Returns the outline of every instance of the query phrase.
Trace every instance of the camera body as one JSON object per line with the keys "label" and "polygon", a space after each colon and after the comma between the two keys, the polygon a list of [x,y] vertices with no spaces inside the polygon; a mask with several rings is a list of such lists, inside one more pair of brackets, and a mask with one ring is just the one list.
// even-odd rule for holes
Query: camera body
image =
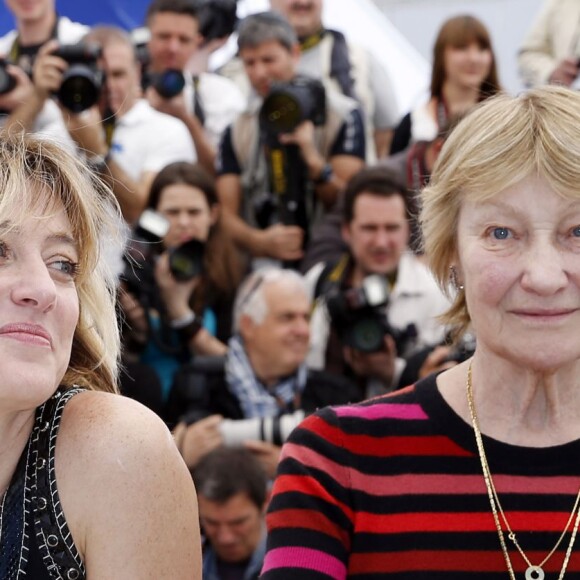
{"label": "camera body", "polygon": [[416,326],[410,324],[404,330],[396,329],[389,324],[386,308],[389,300],[389,288],[385,276],[374,274],[365,277],[360,288],[341,289],[338,285],[332,287],[325,295],[327,308],[331,319],[332,325],[336,330],[343,344],[366,353],[378,352],[384,348],[384,335],[389,335],[393,337],[398,353],[405,352],[417,336]]}
{"label": "camera body", "polygon": [[8,61],[4,59],[0,59],[0,95],[6,94],[12,91],[16,86],[16,81],[15,77],[10,74],[7,69]]}
{"label": "camera body", "polygon": [[103,55],[100,45],[93,43],[80,43],[68,45],[61,45],[52,54],[61,58],[70,65],[63,75],[61,86],[57,92],[57,96],[62,105],[73,113],[79,113],[91,107],[98,102],[104,80],[104,75],[97,65],[98,59]]}
{"label": "camera body", "polygon": [[298,75],[288,82],[277,82],[272,84],[270,91],[264,100],[259,115],[261,129],[267,134],[276,136],[282,133],[292,132],[299,124],[306,120],[310,120],[316,126],[321,126],[325,124],[327,111],[326,100],[326,91],[321,81],[304,75]]}
{"label": "camera body", "polygon": [[206,42],[216,39],[229,37],[235,29],[237,22],[237,0],[197,0],[198,16],[200,28],[200,32]]}
{"label": "camera body", "polygon": [[166,99],[170,99],[180,94],[183,90],[186,84],[185,77],[182,71],[177,69],[168,69],[160,73],[150,73],[149,78],[150,85],[155,89],[160,96]]}
{"label": "camera body", "polygon": [[[169,222],[162,214],[150,209],[146,209],[142,213],[136,225],[133,238],[127,248],[125,255],[126,268],[122,278],[129,290],[138,295],[152,296],[155,291],[155,284],[153,270],[154,256],[159,253],[163,239],[169,228]],[[203,269],[205,244],[198,240],[192,239],[174,248],[169,251],[169,268],[174,278],[179,281],[187,281],[199,275]]]}

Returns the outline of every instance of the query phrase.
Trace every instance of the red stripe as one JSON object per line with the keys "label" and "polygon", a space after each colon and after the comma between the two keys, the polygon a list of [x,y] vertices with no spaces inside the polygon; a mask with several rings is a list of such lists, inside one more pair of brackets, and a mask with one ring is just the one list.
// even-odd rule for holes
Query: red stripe
{"label": "red stripe", "polygon": [[327,492],[317,479],[307,476],[283,475],[277,475],[273,490],[273,495],[278,495],[287,492],[296,492],[304,494],[306,497],[300,501],[304,504],[311,502],[311,495],[313,499],[311,503],[316,503],[325,501],[336,506],[345,513],[346,517],[352,520],[353,516],[353,512],[351,508],[338,500]]}
{"label": "red stripe", "polygon": [[[372,437],[367,435],[358,435],[350,434],[345,439],[343,431],[329,424],[318,416],[311,416],[300,427],[313,431],[315,435],[321,437],[335,445],[345,449],[349,452],[363,456],[382,457],[405,456],[472,456],[473,454],[456,444],[447,437],[437,436]],[[285,452],[282,458],[286,456]]]}
{"label": "red stripe", "polygon": [[[349,574],[395,573],[417,571],[478,572],[505,572],[507,578],[507,566],[498,542],[498,548],[496,552],[482,551],[409,551],[382,553],[358,553],[351,556],[349,563]],[[560,572],[564,557],[564,551],[554,553],[543,568],[545,572]],[[524,573],[527,567],[520,555],[514,551],[510,550],[510,559],[516,573]],[[580,554],[573,554],[569,563],[568,572],[580,570]],[[525,553],[532,563],[541,562],[547,553],[530,551]]]}
{"label": "red stripe", "polygon": [[342,543],[347,551],[350,549],[350,538],[348,533],[326,517],[322,513],[314,511],[295,509],[284,509],[267,515],[268,532],[278,529],[282,529],[295,528],[296,530],[302,528],[321,532],[336,539]]}
{"label": "red stripe", "polygon": [[[461,512],[457,513],[443,512],[426,512],[379,515],[366,512],[358,512],[356,520],[357,524],[357,532],[364,532],[377,534],[431,532],[468,532],[495,531],[496,528],[491,511],[482,513],[476,512]],[[562,532],[569,517],[569,513],[561,512],[509,512],[505,514],[514,532],[523,531],[541,531]]]}

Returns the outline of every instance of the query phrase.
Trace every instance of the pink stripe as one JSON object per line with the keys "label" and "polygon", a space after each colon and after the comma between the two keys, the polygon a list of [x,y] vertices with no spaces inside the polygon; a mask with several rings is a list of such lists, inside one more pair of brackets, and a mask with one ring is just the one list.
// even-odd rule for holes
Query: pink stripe
{"label": "pink stripe", "polygon": [[347,470],[346,467],[335,462],[313,450],[293,443],[286,443],[283,449],[281,461],[287,454],[298,460],[303,465],[311,468],[320,469],[330,476],[343,487],[347,488],[350,487],[349,475],[355,470]]}
{"label": "pink stripe", "polygon": [[415,420],[426,420],[427,416],[420,406],[416,404],[378,404],[366,406],[343,406],[335,409],[336,413],[339,417],[353,417],[362,419],[373,420],[385,418],[389,418]]}
{"label": "pink stripe", "polygon": [[[483,475],[412,474],[396,475],[368,475],[354,468],[348,469],[313,450],[288,442],[284,448],[283,455],[289,454],[299,460],[304,466],[322,470],[343,487],[377,496],[424,495],[428,494],[437,495],[462,494],[472,495],[486,493]],[[495,475],[494,480],[498,493],[549,494],[554,493],[575,495],[578,491],[578,479],[574,477],[535,477]],[[378,463],[382,459],[377,457]]]}
{"label": "pink stripe", "polygon": [[336,558],[321,551],[308,548],[296,547],[286,547],[273,549],[267,552],[262,570],[262,574],[274,569],[288,567],[293,569],[300,568],[319,572],[327,575],[337,580],[344,580],[346,577],[346,566]]}
{"label": "pink stripe", "polygon": [[[356,470],[350,470],[350,484],[352,489],[366,492],[371,495],[380,496],[420,495],[430,494],[435,495],[464,494],[469,495],[487,493],[482,475],[447,475],[439,474],[419,475],[379,476],[367,475]],[[578,479],[574,477],[542,477],[508,476],[496,475],[493,480],[499,493],[538,494],[549,494],[553,493],[575,495],[578,491]]]}

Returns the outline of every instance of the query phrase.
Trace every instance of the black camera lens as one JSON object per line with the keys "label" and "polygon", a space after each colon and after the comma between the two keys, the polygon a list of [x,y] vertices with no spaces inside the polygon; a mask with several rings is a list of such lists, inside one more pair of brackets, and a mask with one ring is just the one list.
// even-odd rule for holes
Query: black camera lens
{"label": "black camera lens", "polygon": [[376,352],[382,350],[384,342],[385,332],[385,327],[380,318],[376,317],[362,317],[352,324],[345,337],[345,343],[357,350],[368,353]]}
{"label": "black camera lens", "polygon": [[103,74],[96,64],[102,53],[100,45],[93,43],[81,43],[70,45],[61,45],[52,54],[65,60],[69,65],[63,76],[62,82],[57,94],[58,99],[64,107],[74,113],[79,113],[95,105],[99,98],[103,80]]}
{"label": "black camera lens", "polygon": [[264,101],[260,111],[260,126],[271,134],[276,134],[293,131],[303,120],[310,120],[316,126],[322,126],[326,121],[326,93],[322,81],[302,75],[298,75],[289,82],[281,82],[273,83]]}
{"label": "black camera lens", "polygon": [[0,94],[5,94],[11,92],[16,86],[16,78],[9,74],[7,68],[7,63],[0,61]]}
{"label": "black camera lens", "polygon": [[169,251],[169,267],[172,274],[177,281],[187,281],[197,276],[202,272],[203,266],[203,261],[205,246],[203,242],[193,239]]}
{"label": "black camera lens", "polygon": [[91,107],[96,104],[99,98],[101,88],[101,84],[97,73],[84,65],[73,65],[65,72],[61,85],[57,94],[59,100],[64,107],[74,113],[79,113]]}
{"label": "black camera lens", "polygon": [[166,99],[173,98],[182,92],[185,86],[185,78],[182,71],[175,69],[167,69],[161,73],[154,75],[152,85],[159,94],[161,96]]}
{"label": "black camera lens", "polygon": [[262,123],[275,133],[285,133],[293,131],[305,117],[303,109],[299,100],[292,94],[288,92],[272,92],[264,101],[260,115]]}

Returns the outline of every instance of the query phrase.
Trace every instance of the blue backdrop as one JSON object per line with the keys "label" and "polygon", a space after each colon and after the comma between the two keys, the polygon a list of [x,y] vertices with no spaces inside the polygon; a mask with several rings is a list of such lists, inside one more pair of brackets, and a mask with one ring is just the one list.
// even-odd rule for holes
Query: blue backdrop
{"label": "blue backdrop", "polygon": [[[101,24],[113,24],[129,30],[136,27],[143,25],[146,10],[150,0],[57,0],[56,7],[60,15],[68,16],[71,20],[90,25]],[[3,0],[0,0],[0,36],[14,28],[14,21],[4,4]]]}

